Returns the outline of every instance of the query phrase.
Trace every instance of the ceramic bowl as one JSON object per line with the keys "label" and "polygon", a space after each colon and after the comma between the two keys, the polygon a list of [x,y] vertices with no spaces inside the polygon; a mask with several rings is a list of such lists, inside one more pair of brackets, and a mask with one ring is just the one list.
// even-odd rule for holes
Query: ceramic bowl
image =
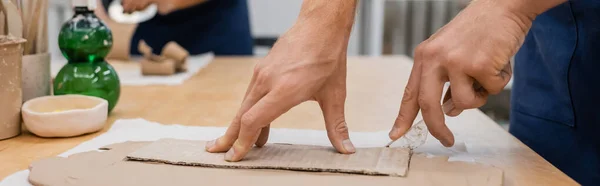
{"label": "ceramic bowl", "polygon": [[95,132],[103,128],[106,122],[108,113],[108,102],[101,98],[79,95],[62,95],[58,96],[47,96],[35,98],[28,101],[23,104],[22,111],[23,120],[25,125],[30,132],[42,137],[70,137]]}

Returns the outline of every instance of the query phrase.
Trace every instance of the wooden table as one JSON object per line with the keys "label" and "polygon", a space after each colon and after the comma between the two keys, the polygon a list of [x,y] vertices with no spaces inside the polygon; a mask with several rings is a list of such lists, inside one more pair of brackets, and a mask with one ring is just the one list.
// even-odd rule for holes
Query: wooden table
{"label": "wooden table", "polygon": [[[11,139],[0,141],[0,179],[27,167],[34,160],[59,154],[106,131],[116,119],[129,118],[141,118],[165,124],[180,124],[194,126],[227,126],[237,110],[250,78],[254,63],[260,58],[216,58],[211,64],[180,86],[124,86],[117,106],[110,115],[108,124],[101,132],[72,138],[40,138],[27,133]],[[504,185],[577,185],[574,181],[504,130],[484,114],[477,110],[468,110],[456,118],[452,118],[454,124],[449,126],[458,139],[470,142],[468,151],[474,155],[477,161],[495,166],[504,170]],[[402,94],[410,72],[412,59],[402,56],[373,58],[365,57],[349,57],[348,74],[348,95],[346,109],[347,122],[351,131],[374,131],[389,130],[397,114]],[[272,127],[324,130],[324,122],[318,106],[315,102],[307,102],[300,105],[273,122]],[[419,149],[424,152],[438,152],[440,147]]]}

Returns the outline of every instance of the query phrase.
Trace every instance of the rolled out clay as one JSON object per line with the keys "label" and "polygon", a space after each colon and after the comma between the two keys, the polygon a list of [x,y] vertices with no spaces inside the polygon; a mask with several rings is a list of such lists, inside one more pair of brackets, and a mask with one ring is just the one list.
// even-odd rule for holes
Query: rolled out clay
{"label": "rolled out clay", "polygon": [[182,186],[188,186],[207,185],[211,186],[230,185],[259,186],[297,186],[316,185],[339,186],[365,186],[404,185],[437,186],[441,185],[454,186],[472,185],[483,186],[502,186],[503,175],[501,169],[476,163],[456,162],[447,162],[448,157],[437,157],[429,158],[422,154],[412,154],[409,173],[404,177],[380,176],[372,176],[319,172],[282,171],[281,170],[212,168],[193,166],[181,166],[159,163],[135,161],[126,161],[125,157],[130,154],[151,143],[152,142],[127,142],[109,145],[103,148],[104,152],[92,151],[72,155],[66,158],[58,157],[48,158],[36,161],[30,167],[29,182],[35,186],[50,185],[75,186],[130,186],[134,185],[155,186],[173,185]]}
{"label": "rolled out clay", "polygon": [[242,162],[229,162],[225,161],[222,154],[206,152],[204,147],[205,141],[175,140],[177,139],[161,139],[128,155],[127,158],[134,160],[160,162],[170,164],[208,167],[225,168],[260,169],[276,169],[321,172],[347,173],[373,175],[402,176],[406,174],[410,157],[410,150],[406,148],[387,148],[383,147],[375,148],[358,148],[354,154],[341,154],[335,151],[332,147],[301,145],[269,144],[261,148],[255,148],[249,152]]}

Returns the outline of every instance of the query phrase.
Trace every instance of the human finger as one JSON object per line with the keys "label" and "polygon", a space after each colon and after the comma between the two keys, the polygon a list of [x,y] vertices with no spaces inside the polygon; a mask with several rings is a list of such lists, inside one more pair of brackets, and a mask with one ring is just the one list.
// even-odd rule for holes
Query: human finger
{"label": "human finger", "polygon": [[257,140],[255,144],[257,147],[261,147],[265,145],[268,140],[270,131],[270,125],[266,125],[268,126],[262,128],[258,139]]}
{"label": "human finger", "polygon": [[214,140],[210,141],[206,144],[205,149],[209,152],[225,152],[229,150],[238,137],[241,123],[240,121],[243,114],[246,112],[264,96],[263,90],[255,86],[256,75],[253,75],[245,94],[241,105],[232,122],[224,135]]}
{"label": "human finger", "polygon": [[448,147],[453,146],[454,140],[454,136],[448,128],[445,123],[444,114],[440,103],[443,90],[444,83],[441,77],[441,73],[439,68],[429,68],[429,71],[424,71],[421,75],[421,83],[419,91],[418,100],[419,105],[423,114],[423,118],[428,128],[432,135],[441,142],[444,146]]}
{"label": "human finger", "polygon": [[233,145],[225,155],[225,161],[238,161],[242,160],[252,147],[252,145],[256,143],[258,139],[260,130],[265,127],[279,116],[291,109],[291,108],[296,105],[277,94],[280,91],[271,91],[261,99],[245,113],[242,116],[240,120],[241,124],[240,125],[239,136]]}
{"label": "human finger", "polygon": [[400,108],[398,115],[395,121],[394,125],[389,134],[390,139],[396,140],[405,134],[412,125],[417,115],[420,108],[418,102],[419,89],[421,76],[421,59],[424,59],[420,56],[415,56],[415,61],[413,65],[409,79],[404,91]]}
{"label": "human finger", "polygon": [[477,64],[482,64],[475,67],[469,70],[467,70],[467,74],[471,75],[488,93],[494,95],[500,93],[510,80],[512,75],[512,68],[509,62],[503,65],[499,71],[497,67],[491,68],[483,66],[488,63],[481,62]]}
{"label": "human finger", "polygon": [[[329,96],[326,96],[328,99],[319,100],[319,104],[323,113],[324,118],[328,137],[330,141],[334,147],[337,151],[343,154],[350,154],[355,152],[356,150],[349,137],[349,134],[344,112],[345,103],[345,95],[333,95]],[[334,94],[338,91],[331,91],[330,94]]]}

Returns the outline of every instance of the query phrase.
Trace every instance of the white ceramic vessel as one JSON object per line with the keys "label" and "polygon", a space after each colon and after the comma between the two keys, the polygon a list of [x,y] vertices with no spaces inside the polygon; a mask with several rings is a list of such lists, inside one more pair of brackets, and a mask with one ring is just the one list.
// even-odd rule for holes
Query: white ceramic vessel
{"label": "white ceramic vessel", "polygon": [[70,137],[95,132],[103,128],[106,122],[108,113],[108,103],[105,99],[90,96],[76,95],[62,95],[60,96],[47,96],[35,98],[28,101],[23,104],[22,111],[23,120],[25,125],[30,132],[42,137]]}

